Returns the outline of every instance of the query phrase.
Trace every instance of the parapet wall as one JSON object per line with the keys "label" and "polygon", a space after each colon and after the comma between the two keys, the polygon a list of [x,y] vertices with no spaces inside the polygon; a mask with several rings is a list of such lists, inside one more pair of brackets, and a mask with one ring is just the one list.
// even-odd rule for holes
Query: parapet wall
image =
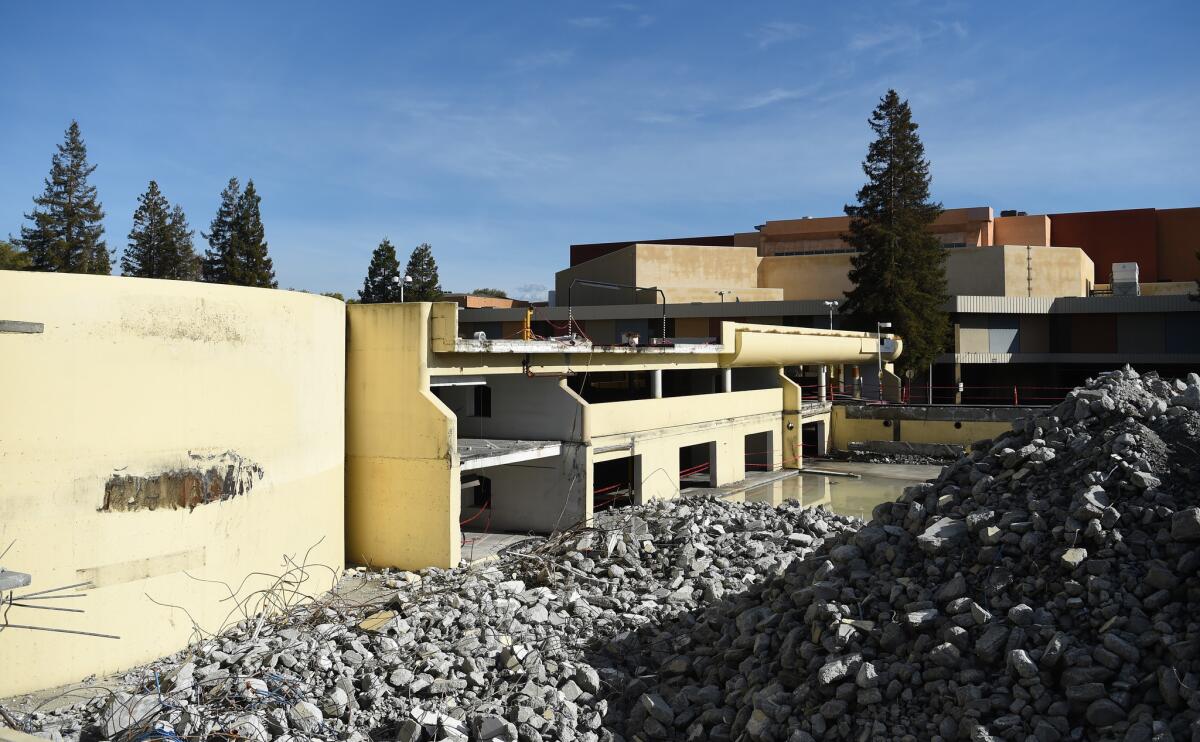
{"label": "parapet wall", "polygon": [[[287,559],[339,569],[343,563],[345,311],[341,301],[303,293],[133,278],[0,271],[0,552],[14,541],[3,566],[32,574],[33,584],[17,594],[88,582],[75,599],[43,602],[86,610],[81,614],[12,607],[7,622],[118,635],[110,639],[10,628],[0,632],[0,697],[119,670],[181,649],[193,635],[193,620],[210,632],[241,615],[226,585],[244,594],[266,585],[268,578],[245,579],[253,573],[279,574],[288,569]],[[299,590],[316,593],[330,586],[331,571],[315,567]]]}
{"label": "parapet wall", "polygon": [[1029,414],[1044,413],[1044,407],[921,405],[904,404],[882,405],[852,404],[839,404],[834,406],[830,433],[832,448],[846,452],[851,442],[874,441],[900,441],[918,444],[957,444],[965,447],[976,441],[993,437],[1010,429],[1013,421]]}

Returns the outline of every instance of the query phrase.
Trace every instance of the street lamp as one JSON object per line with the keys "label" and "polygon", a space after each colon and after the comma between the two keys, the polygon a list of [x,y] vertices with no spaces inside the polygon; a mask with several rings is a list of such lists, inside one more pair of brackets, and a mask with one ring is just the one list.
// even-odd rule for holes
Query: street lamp
{"label": "street lamp", "polygon": [[398,274],[393,280],[400,288],[400,302],[404,304],[404,290],[406,284],[412,284],[414,279],[409,275],[404,275],[402,281],[400,276]]}
{"label": "street lamp", "polygon": [[836,300],[827,300],[823,302],[829,311],[829,329],[833,330],[833,314],[835,309],[839,306],[839,302]]}
{"label": "street lamp", "polygon": [[879,399],[883,400],[882,351],[882,329],[892,327],[892,322],[877,322],[877,347],[878,369],[878,385]]}

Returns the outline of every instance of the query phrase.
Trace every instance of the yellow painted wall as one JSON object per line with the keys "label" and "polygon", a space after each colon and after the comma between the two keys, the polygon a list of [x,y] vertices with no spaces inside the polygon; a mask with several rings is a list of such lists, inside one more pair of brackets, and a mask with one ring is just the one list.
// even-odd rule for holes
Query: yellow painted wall
{"label": "yellow painted wall", "polygon": [[433,305],[426,303],[348,305],[346,404],[346,494],[347,556],[352,562],[409,569],[458,566],[460,558],[460,501],[456,417],[429,389],[430,324]]}
{"label": "yellow painted wall", "polygon": [[[914,443],[931,443],[956,444],[967,446],[976,441],[996,436],[1011,429],[1011,422],[978,422],[964,421],[958,429],[953,421],[934,421],[902,420],[900,427],[902,441]],[[846,451],[849,443],[876,440],[893,440],[894,423],[886,427],[883,420],[852,419],[847,417],[845,406],[835,405],[832,411],[831,434],[831,446],[838,451]]]}
{"label": "yellow painted wall", "polygon": [[[117,634],[114,640],[10,629],[0,634],[0,697],[124,669],[183,648],[194,630],[184,610],[157,605],[150,599],[186,608],[205,630],[217,631],[231,610],[225,586],[198,579],[238,584],[253,572],[282,573],[285,555],[321,564],[336,570],[343,565],[343,496],[344,304],[337,300],[305,293],[119,277],[0,271],[0,319],[45,323],[43,334],[0,334],[0,544],[16,543],[3,561],[7,568],[32,573],[34,591],[96,578],[97,586],[70,603],[86,615],[12,608],[9,622]],[[189,454],[219,454],[230,450],[262,467],[263,475],[245,495],[188,509],[101,513],[107,481],[114,473],[151,475],[190,465]],[[330,572],[316,569],[303,590],[316,593],[330,587]],[[251,578],[245,590],[265,587],[265,579]]]}

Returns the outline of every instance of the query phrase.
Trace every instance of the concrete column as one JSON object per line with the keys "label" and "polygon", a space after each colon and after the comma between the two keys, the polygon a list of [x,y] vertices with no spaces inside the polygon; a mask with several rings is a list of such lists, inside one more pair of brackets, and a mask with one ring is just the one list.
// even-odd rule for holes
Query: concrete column
{"label": "concrete column", "polygon": [[821,364],[818,368],[818,401],[823,403],[827,401],[827,393],[826,389],[827,379],[827,366]]}
{"label": "concrete column", "polygon": [[652,394],[653,398],[658,399],[662,398],[662,369],[655,369],[651,371],[651,378]]}
{"label": "concrete column", "polygon": [[722,388],[721,391],[727,393],[732,391],[732,368],[721,369]]}

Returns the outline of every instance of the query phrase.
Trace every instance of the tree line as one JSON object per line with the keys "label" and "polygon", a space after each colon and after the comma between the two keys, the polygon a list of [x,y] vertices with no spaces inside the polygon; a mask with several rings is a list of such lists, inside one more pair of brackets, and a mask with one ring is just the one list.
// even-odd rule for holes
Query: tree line
{"label": "tree line", "polygon": [[[267,288],[278,288],[260,211],[261,199],[251,178],[243,188],[235,176],[222,191],[220,204],[207,232],[200,233],[209,245],[201,254],[196,252],[193,231],[180,204],[171,204],[153,179],[139,198],[126,244],[119,261],[123,276],[194,281]],[[34,198],[34,209],[24,216],[28,223],[22,226],[19,239],[0,240],[0,269],[110,275],[115,251],[110,251],[104,238],[103,211],[95,186],[88,181],[97,166],[88,162],[87,151],[78,123],[72,121],[54,155],[42,193]],[[385,238],[373,255],[360,300],[366,302],[400,301],[400,274],[394,246]],[[424,242],[412,251],[404,275],[411,280],[405,284],[404,299],[412,301],[433,301],[443,294],[431,246]]]}

